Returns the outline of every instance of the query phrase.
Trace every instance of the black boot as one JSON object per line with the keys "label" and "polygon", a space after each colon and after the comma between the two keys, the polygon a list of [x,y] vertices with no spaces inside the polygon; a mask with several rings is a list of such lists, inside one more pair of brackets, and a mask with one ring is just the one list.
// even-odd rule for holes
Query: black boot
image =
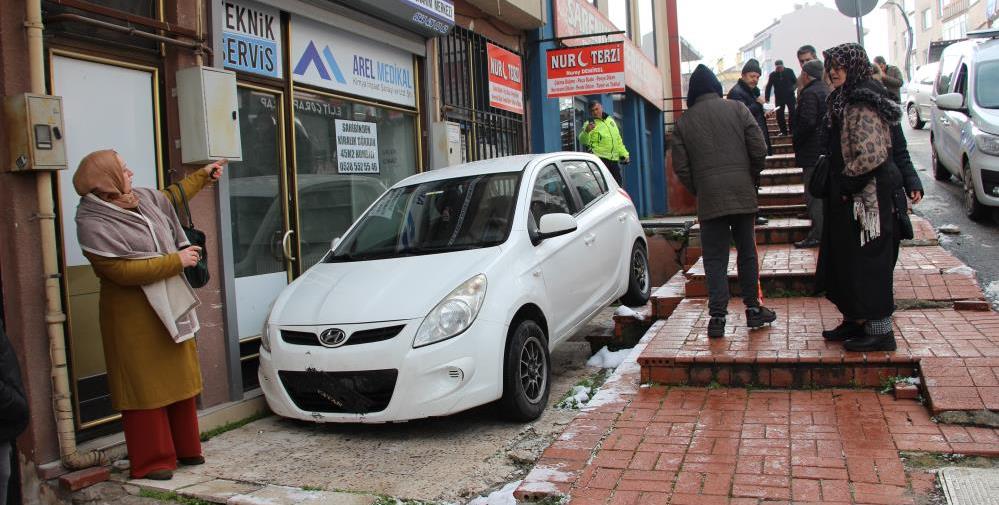
{"label": "black boot", "polygon": [[757,307],[751,307],[746,309],[746,314],[747,326],[754,329],[762,327],[764,324],[771,323],[776,320],[776,313],[772,310],[763,306],[759,306]]}
{"label": "black boot", "polygon": [[726,317],[712,316],[709,321],[708,328],[708,338],[719,338],[724,337],[726,321]]}
{"label": "black boot", "polygon": [[864,336],[864,330],[862,325],[853,321],[843,321],[842,323],[832,330],[826,330],[822,332],[822,335],[825,340],[832,341],[843,341]]}
{"label": "black boot", "polygon": [[888,334],[872,335],[865,335],[845,341],[843,346],[845,350],[856,352],[891,351],[896,351],[896,342],[894,338],[893,332],[889,330]]}

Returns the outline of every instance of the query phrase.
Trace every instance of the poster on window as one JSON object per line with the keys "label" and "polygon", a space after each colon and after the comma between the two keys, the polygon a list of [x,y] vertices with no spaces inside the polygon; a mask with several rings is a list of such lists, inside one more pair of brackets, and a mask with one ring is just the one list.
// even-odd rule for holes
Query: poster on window
{"label": "poster on window", "polygon": [[337,171],[341,174],[376,174],[380,172],[379,164],[377,134],[377,123],[335,119],[337,154]]}
{"label": "poster on window", "polygon": [[490,106],[523,115],[523,92],[521,59],[519,55],[503,48],[490,43],[486,45],[489,64],[489,88]]}
{"label": "poster on window", "polygon": [[619,93],[625,91],[624,43],[619,41],[609,43],[580,46],[564,49],[547,50],[547,97],[551,98],[608,93]]}

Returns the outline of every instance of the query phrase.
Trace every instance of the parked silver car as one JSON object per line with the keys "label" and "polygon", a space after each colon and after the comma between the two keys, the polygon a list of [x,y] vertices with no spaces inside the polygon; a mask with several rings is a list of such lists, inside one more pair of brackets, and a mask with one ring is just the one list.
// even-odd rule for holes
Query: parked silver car
{"label": "parked silver car", "polygon": [[944,50],[933,94],[935,105],[932,109],[931,150],[935,175],[938,180],[947,180],[953,174],[963,181],[965,214],[972,220],[985,219],[991,208],[999,208],[999,29],[968,33],[968,40],[952,44]]}
{"label": "parked silver car", "polygon": [[920,66],[917,70],[913,79],[906,84],[904,103],[909,125],[915,129],[922,129],[931,116],[931,108],[932,104],[931,97],[934,83],[939,67],[939,63],[935,62]]}

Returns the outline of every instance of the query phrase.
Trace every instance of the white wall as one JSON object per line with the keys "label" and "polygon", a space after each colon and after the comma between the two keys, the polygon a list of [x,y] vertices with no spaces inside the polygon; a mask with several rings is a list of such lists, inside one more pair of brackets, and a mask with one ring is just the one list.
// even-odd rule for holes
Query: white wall
{"label": "white wall", "polygon": [[[761,62],[764,66],[765,74],[773,70],[773,62],[779,59],[783,60],[786,66],[794,70],[796,74],[800,71],[797,61],[797,51],[800,46],[810,44],[816,48],[820,59],[822,50],[847,42],[856,42],[856,29],[852,18],[848,18],[834,9],[816,5],[812,5],[791,12],[782,17],[781,22],[773,29],[770,49],[767,55],[767,63]],[[870,55],[872,59],[876,55]]]}

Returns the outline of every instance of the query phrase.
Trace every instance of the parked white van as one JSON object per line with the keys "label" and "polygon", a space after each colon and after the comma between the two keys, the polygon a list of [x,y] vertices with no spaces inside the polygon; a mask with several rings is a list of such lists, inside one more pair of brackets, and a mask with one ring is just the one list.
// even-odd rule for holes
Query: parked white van
{"label": "parked white van", "polygon": [[948,180],[952,174],[963,180],[965,213],[974,220],[986,218],[991,207],[999,207],[999,30],[970,32],[967,40],[950,45],[943,52],[933,94],[935,105],[932,110],[931,147],[935,177],[939,180]]}

